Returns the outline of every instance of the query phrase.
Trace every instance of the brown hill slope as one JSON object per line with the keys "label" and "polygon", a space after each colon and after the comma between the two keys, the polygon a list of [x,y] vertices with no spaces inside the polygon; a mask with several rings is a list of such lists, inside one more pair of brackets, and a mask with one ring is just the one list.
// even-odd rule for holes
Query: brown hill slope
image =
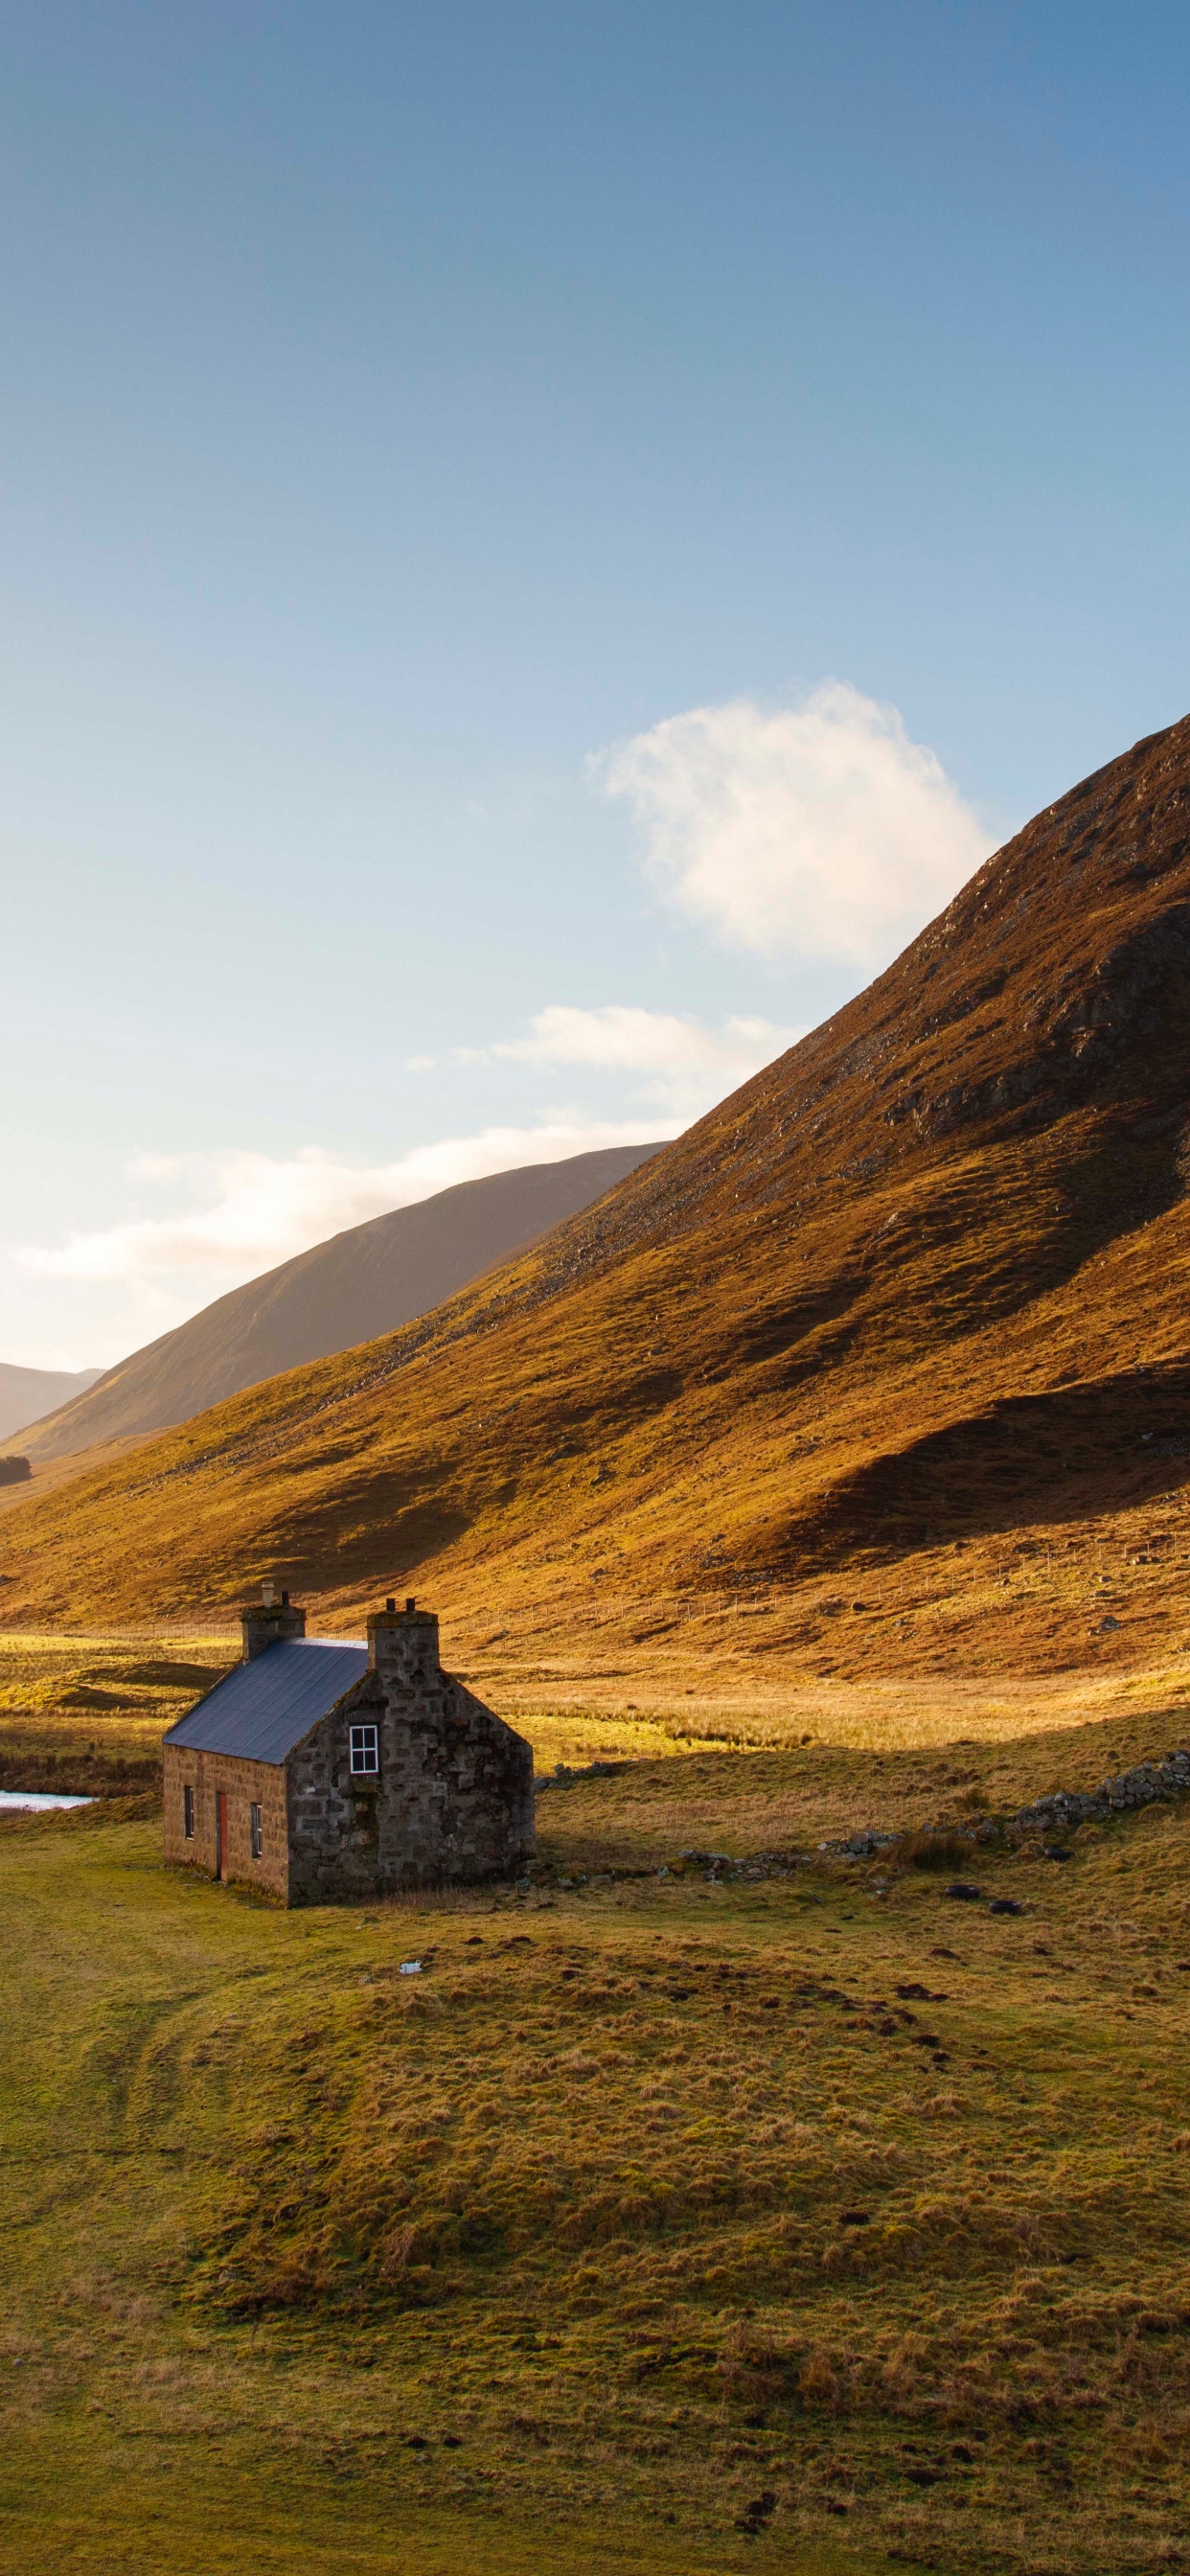
{"label": "brown hill slope", "polygon": [[193,1318],[131,1355],[22,1435],[22,1448],[37,1461],[63,1457],[100,1443],[171,1426],[258,1381],[372,1339],[429,1310],[497,1263],[597,1199],[657,1150],[656,1146],[613,1147],[463,1183],[339,1234],[220,1298]]}
{"label": "brown hill slope", "polygon": [[0,1362],[0,1440],[8,1440],[12,1433],[52,1406],[61,1406],[91,1386],[100,1375],[98,1369],[76,1372],[52,1371]]}
{"label": "brown hill slope", "polygon": [[1128,752],[1034,820],[867,992],[620,1186],[610,1200],[409,1329],[240,1396],[100,1475],[7,1514],[0,1535],[5,1621],[172,1617],[230,1605],[248,1578],[272,1569],[338,1625],[399,1584],[434,1592],[460,1650],[525,1677],[680,1690],[700,1664],[738,1698],[837,1674],[1039,1672],[1151,1661],[1181,1642],[1190,1432],[1190,1211],[1185,1194],[1190,1057],[1190,718]]}

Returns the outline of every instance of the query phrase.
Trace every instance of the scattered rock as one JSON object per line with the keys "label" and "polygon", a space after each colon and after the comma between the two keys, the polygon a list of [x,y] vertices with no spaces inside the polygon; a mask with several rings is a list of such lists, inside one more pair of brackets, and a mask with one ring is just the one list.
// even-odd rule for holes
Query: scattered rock
{"label": "scattered rock", "polygon": [[956,1881],[949,1884],[942,1892],[948,1898],[963,1901],[978,1901],[983,1893],[980,1886],[972,1882]]}
{"label": "scattered rock", "polygon": [[1046,1845],[1042,1856],[1047,1860],[1055,1862],[1067,1862],[1074,1856],[1069,1848],[1061,1845]]}
{"label": "scattered rock", "polygon": [[1021,1901],[1010,1897],[999,1897],[990,1901],[989,1912],[1000,1915],[1022,1915],[1024,1908]]}

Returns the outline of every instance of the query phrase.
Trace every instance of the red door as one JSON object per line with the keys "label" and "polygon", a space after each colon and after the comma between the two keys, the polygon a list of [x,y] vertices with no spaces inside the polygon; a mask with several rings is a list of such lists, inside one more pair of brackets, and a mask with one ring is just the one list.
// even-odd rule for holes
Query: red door
{"label": "red door", "polygon": [[219,1790],[216,1794],[216,1874],[219,1879],[225,1878],[227,1853],[227,1797],[225,1792]]}

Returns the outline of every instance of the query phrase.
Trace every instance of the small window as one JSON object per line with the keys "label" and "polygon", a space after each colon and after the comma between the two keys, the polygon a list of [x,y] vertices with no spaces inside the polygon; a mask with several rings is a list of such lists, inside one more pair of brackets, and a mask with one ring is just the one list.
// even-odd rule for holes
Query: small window
{"label": "small window", "polygon": [[262,1854],[262,1839],[261,1808],[258,1803],[251,1803],[250,1811],[251,1856],[258,1861]]}
{"label": "small window", "polygon": [[377,1775],[379,1770],[378,1729],[377,1724],[353,1724],[350,1728],[350,1768],[352,1774]]}
{"label": "small window", "polygon": [[194,1835],[194,1788],[188,1785],[183,1788],[183,1811],[184,1837],[191,1840]]}

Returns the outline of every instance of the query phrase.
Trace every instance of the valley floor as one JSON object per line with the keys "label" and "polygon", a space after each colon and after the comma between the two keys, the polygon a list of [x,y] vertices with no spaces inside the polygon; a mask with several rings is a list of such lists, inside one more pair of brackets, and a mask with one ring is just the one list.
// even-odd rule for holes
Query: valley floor
{"label": "valley floor", "polygon": [[[28,2570],[359,2571],[499,2576],[777,2565],[819,2576],[906,2567],[1114,2576],[1175,2566],[1189,2553],[1183,2461],[1190,2410],[1187,2024],[1190,2019],[1190,1816],[1170,1806],[1078,1833],[1065,1866],[1028,1844],[977,1855],[978,1901],[948,1898],[946,1872],[838,1860],[816,1844],[853,1824],[919,1825],[1096,1779],[1178,1739],[1177,1720],[1141,1697],[1129,1714],[995,1741],[673,1754],[551,1789],[540,1801],[541,1864],[529,1890],[287,1915],[163,1866],[149,1802],[0,1826],[0,1920],[7,1974],[0,2126],[6,2256],[0,2291],[0,2514],[5,2563]],[[714,1884],[690,1849],[800,1851],[763,1878]]]}

